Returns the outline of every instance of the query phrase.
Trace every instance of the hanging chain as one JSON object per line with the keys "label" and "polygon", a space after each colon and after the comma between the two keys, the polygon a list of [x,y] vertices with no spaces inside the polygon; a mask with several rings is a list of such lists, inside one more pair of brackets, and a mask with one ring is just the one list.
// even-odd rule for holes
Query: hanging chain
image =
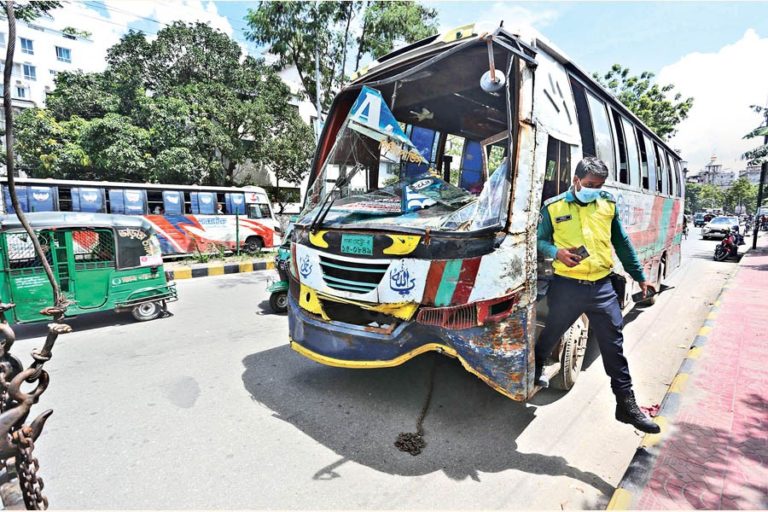
{"label": "hanging chain", "polygon": [[407,452],[414,456],[419,455],[426,446],[426,442],[424,438],[423,422],[429,409],[434,389],[435,375],[435,370],[439,356],[436,352],[433,357],[429,378],[428,391],[417,422],[417,431],[414,433],[409,433],[401,432],[398,436],[394,444],[400,451]]}
{"label": "hanging chain", "polygon": [[[50,307],[41,311],[42,314],[53,317],[54,321],[48,325],[48,332],[43,349],[36,349],[31,353],[33,361],[26,370],[19,360],[9,352],[15,340],[15,335],[5,316],[6,312],[15,306],[12,304],[0,304],[0,354],[0,461],[9,472],[14,466],[25,507],[30,510],[44,510],[48,508],[48,498],[43,494],[44,484],[42,478],[38,477],[39,463],[34,454],[35,443],[52,411],[47,410],[40,414],[30,424],[25,423],[33,406],[48,387],[49,375],[43,367],[51,358],[53,347],[59,335],[71,332],[71,327],[61,322],[64,315],[64,307]],[[31,391],[22,391],[21,384],[34,385]],[[10,464],[10,459],[14,459],[14,464]]]}

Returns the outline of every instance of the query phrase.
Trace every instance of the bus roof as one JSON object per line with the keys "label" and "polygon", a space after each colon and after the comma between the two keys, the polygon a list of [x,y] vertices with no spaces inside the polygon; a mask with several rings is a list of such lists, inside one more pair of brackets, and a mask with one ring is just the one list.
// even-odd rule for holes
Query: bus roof
{"label": "bus roof", "polygon": [[427,54],[439,54],[461,43],[480,38],[490,34],[500,34],[517,40],[528,49],[545,52],[565,67],[567,71],[590,89],[610,100],[611,105],[636,124],[644,128],[653,138],[658,143],[668,150],[672,156],[680,158],[677,152],[643,122],[630,110],[590,75],[579,67],[558,47],[534,28],[528,26],[509,29],[480,22],[466,25],[448,30],[442,34],[435,35],[397,49],[371,63],[352,75],[353,80],[348,87],[356,88],[365,83],[380,80],[375,76],[386,70],[399,67],[405,63],[422,58]]}
{"label": "bus roof", "polygon": [[[146,220],[139,216],[117,215],[94,213],[66,212],[40,212],[36,213],[29,213],[25,215],[31,227],[35,229],[56,228],[122,228],[141,228],[145,230],[151,230],[151,225]],[[0,231],[5,231],[23,229],[17,215],[0,215]]]}
{"label": "bus roof", "polygon": [[[199,191],[226,192],[238,192],[249,191],[267,193],[263,188],[255,186],[233,187],[225,187],[198,185],[184,185],[149,183],[132,183],[101,181],[65,180],[49,178],[16,178],[15,182],[19,185],[46,186],[67,186],[101,188],[121,188],[155,190],[174,190],[190,192]],[[7,177],[1,177],[0,183],[7,184]]]}

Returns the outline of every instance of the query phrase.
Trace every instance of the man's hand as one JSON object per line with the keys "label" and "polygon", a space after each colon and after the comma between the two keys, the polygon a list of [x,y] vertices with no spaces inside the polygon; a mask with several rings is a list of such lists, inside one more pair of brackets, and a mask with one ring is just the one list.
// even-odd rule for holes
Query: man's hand
{"label": "man's hand", "polygon": [[649,285],[646,281],[644,281],[638,283],[643,295],[643,298],[647,297]]}
{"label": "man's hand", "polygon": [[577,250],[577,248],[573,247],[568,249],[559,249],[556,254],[557,259],[564,264],[569,267],[574,267],[580,263],[581,259],[575,252],[572,252]]}

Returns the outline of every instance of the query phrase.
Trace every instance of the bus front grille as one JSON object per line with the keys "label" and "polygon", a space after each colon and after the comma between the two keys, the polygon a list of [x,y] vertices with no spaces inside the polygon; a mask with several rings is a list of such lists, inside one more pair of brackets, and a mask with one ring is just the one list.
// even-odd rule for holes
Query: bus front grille
{"label": "bus front grille", "polygon": [[377,287],[389,267],[388,263],[355,262],[337,259],[326,256],[320,256],[320,262],[323,278],[327,286],[333,289],[358,293],[368,293]]}

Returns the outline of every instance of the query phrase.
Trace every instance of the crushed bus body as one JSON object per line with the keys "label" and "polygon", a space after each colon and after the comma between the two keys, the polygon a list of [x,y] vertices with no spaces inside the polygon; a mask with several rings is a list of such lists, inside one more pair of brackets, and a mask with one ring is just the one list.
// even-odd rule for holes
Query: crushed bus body
{"label": "crushed bus body", "polygon": [[[470,26],[414,44],[381,59],[335,98],[319,140],[303,210],[293,230],[288,309],[291,344],[298,353],[323,364],[352,368],[392,367],[429,350],[452,356],[494,389],[517,401],[533,396],[534,342],[548,313],[542,291],[546,288],[547,263],[537,260],[536,230],[541,202],[566,190],[581,155],[611,151],[614,174],[608,187],[615,189],[621,213],[634,237],[644,237],[641,257],[655,283],[679,263],[678,212],[682,187],[675,155],[634,117],[603,92],[575,67],[566,66],[567,60],[536,37],[527,42],[503,29],[482,33]],[[583,317],[565,334],[558,349],[563,388],[570,388],[579,372],[588,335],[588,320]],[[592,97],[615,116],[623,137],[604,136],[597,106],[588,120],[582,104]],[[646,137],[639,151],[636,137]],[[629,298],[630,285],[619,296]]]}

